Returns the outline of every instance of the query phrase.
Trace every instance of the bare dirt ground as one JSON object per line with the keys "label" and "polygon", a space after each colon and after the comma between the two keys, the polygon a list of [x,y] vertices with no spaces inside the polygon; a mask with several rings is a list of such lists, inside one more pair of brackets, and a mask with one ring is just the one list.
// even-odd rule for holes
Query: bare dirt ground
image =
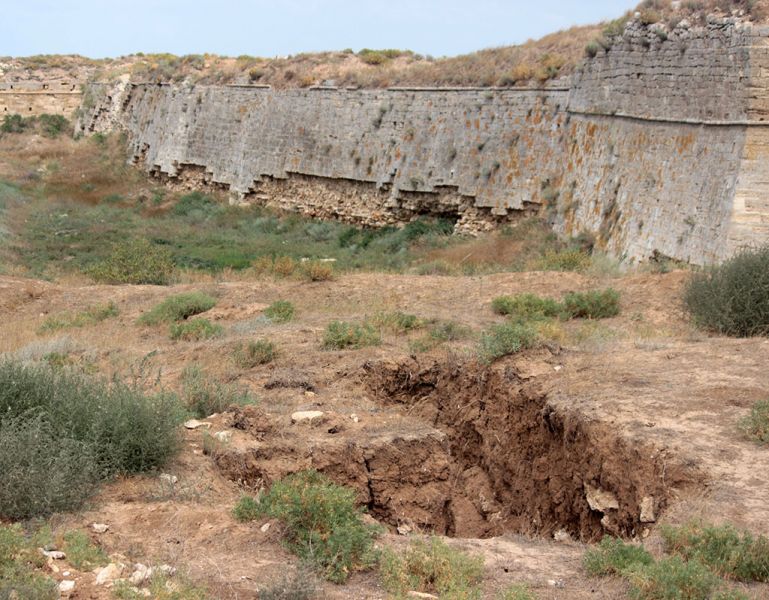
{"label": "bare dirt ground", "polygon": [[[320,283],[268,279],[164,287],[58,284],[0,276],[0,351],[32,356],[65,346],[70,355],[102,374],[136,372],[140,363],[166,387],[177,388],[182,368],[194,362],[219,379],[247,386],[259,399],[258,407],[210,417],[210,432],[230,431],[231,441],[204,455],[202,430],[185,430],[183,450],[165,472],[179,478],[174,485],[155,477],[130,478],[107,485],[84,513],[59,518],[62,525],[88,527],[94,522],[110,524],[108,532],[93,537],[108,552],[136,562],[172,564],[218,598],[251,599],[296,561],[281,547],[279,523],[237,523],[230,514],[239,495],[293,471],[313,466],[355,489],[373,517],[389,527],[379,544],[400,547],[422,531],[448,535],[450,543],[485,556],[485,598],[514,582],[528,582],[541,599],[623,598],[626,590],[622,581],[589,579],[580,565],[586,546],[604,531],[644,540],[650,551],[661,551],[657,525],[701,517],[769,535],[769,452],[742,438],[736,424],[769,389],[768,339],[736,340],[703,336],[688,325],[678,304],[685,272],[638,274],[604,282],[574,273],[510,273],[473,277],[355,274]],[[451,319],[477,332],[502,320],[489,309],[492,297],[522,292],[551,296],[609,285],[622,292],[621,316],[603,321],[564,324],[557,344],[501,360],[488,369],[474,360],[474,339],[453,342],[415,356],[409,350],[409,335],[384,334],[381,346],[351,351],[321,350],[322,331],[331,319],[360,320],[379,311],[401,310],[427,318]],[[218,305],[206,316],[225,327],[225,336],[206,342],[171,342],[165,329],[137,325],[137,317],[170,294],[200,289],[218,295]],[[121,314],[96,325],[41,335],[35,332],[47,316],[112,300]],[[238,341],[269,337],[280,350],[275,362],[243,371],[233,363],[231,350]],[[355,575],[346,586],[325,585],[322,598],[386,598],[374,573]],[[277,326],[258,319],[265,307],[278,299],[291,300],[298,310],[294,321]],[[92,573],[78,574],[74,598],[109,598],[109,591],[94,585]],[[611,492],[619,507],[592,508],[587,498],[590,489]],[[310,425],[290,424],[293,410],[323,410],[324,418]],[[655,522],[640,522],[641,503],[652,501]],[[769,585],[744,587],[754,599],[769,598]],[[552,534],[565,531],[571,540],[556,542]],[[412,530],[406,537],[395,532],[398,524]]]}

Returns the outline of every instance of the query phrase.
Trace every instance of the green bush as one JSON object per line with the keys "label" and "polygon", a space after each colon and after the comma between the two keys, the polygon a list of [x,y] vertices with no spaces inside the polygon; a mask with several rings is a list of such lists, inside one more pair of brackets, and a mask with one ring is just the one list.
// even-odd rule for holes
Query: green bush
{"label": "green bush", "polygon": [[120,381],[108,383],[65,369],[53,369],[43,364],[27,365],[5,359],[0,362],[0,447],[0,516],[17,518],[48,514],[60,510],[70,510],[83,501],[97,480],[120,474],[138,473],[158,468],[178,447],[178,424],[184,416],[177,396],[163,392],[151,395]]}
{"label": "green bush", "polygon": [[264,312],[265,316],[275,323],[283,323],[290,322],[295,317],[295,307],[290,301],[278,300],[266,308]]}
{"label": "green bush", "polygon": [[241,518],[265,516],[281,520],[285,527],[285,542],[288,549],[302,559],[315,566],[324,578],[336,583],[342,583],[355,571],[367,568],[373,565],[376,559],[373,543],[379,529],[363,524],[360,511],[356,507],[356,493],[351,489],[336,485],[323,475],[315,471],[304,471],[275,482],[267,493],[263,495],[254,512],[252,504],[241,499],[237,515]]}
{"label": "green bush", "polygon": [[702,525],[693,523],[680,527],[663,526],[661,532],[668,552],[679,555],[687,560],[695,560],[705,565],[718,575],[730,579],[748,582],[755,581],[769,582],[769,538],[762,536],[754,537],[749,532],[739,531],[728,525],[720,526]]}
{"label": "green bush", "polygon": [[192,341],[200,341],[215,338],[223,334],[223,330],[222,326],[215,324],[204,318],[195,318],[185,321],[171,324],[169,330],[169,335],[172,340]]}
{"label": "green bush", "polygon": [[45,559],[38,549],[39,544],[37,540],[25,534],[20,525],[0,525],[0,598],[6,600],[14,598],[21,600],[55,600],[59,598],[59,594],[56,584],[52,579],[40,575],[38,571],[44,567]]}
{"label": "green bush", "polygon": [[628,544],[619,539],[605,536],[597,546],[588,550],[585,554],[583,561],[588,574],[595,576],[622,575],[630,569],[639,566],[649,565],[653,563],[653,558],[643,547],[632,544]]}
{"label": "green bush", "polygon": [[210,217],[220,211],[222,207],[217,203],[215,199],[200,192],[195,191],[181,197],[177,203],[172,207],[171,212],[174,216],[187,217],[200,220]]}
{"label": "green bush", "polygon": [[708,600],[720,582],[707,568],[697,561],[686,562],[677,555],[644,565],[638,565],[625,573],[631,585],[630,596],[637,600]]}
{"label": "green bush", "polygon": [[181,373],[182,400],[185,406],[194,413],[197,418],[203,418],[222,412],[231,406],[236,405],[242,406],[256,403],[256,399],[244,388],[229,384],[224,384],[209,376],[197,365],[188,365]]}
{"label": "green bush", "polygon": [[566,294],[563,301],[564,307],[564,311],[568,318],[579,318],[598,319],[609,318],[618,315],[620,311],[620,297],[619,293],[611,288],[602,291],[594,290],[582,293],[576,292]]}
{"label": "green bush", "polygon": [[380,328],[389,330],[395,333],[403,334],[415,330],[420,329],[425,326],[425,321],[415,315],[396,311],[394,312],[381,312],[376,314],[371,321],[373,325]]}
{"label": "green bush", "polygon": [[260,588],[259,593],[259,600],[311,600],[318,597],[318,581],[310,569],[300,565],[297,569],[284,574],[276,583],[264,588]]}
{"label": "green bush", "polygon": [[0,124],[0,133],[23,133],[33,123],[33,119],[26,119],[19,114],[11,114],[9,115],[5,115],[2,124]]}
{"label": "green bush", "polygon": [[275,344],[268,340],[259,340],[255,341],[250,341],[245,344],[240,343],[234,348],[233,357],[236,365],[243,369],[249,369],[259,365],[267,364],[271,362],[275,359],[277,352]]}
{"label": "green bush", "polygon": [[742,430],[748,438],[762,444],[769,444],[769,400],[763,400],[758,402],[752,407],[751,412],[748,416],[740,421],[740,426]]}
{"label": "green bush", "polygon": [[98,282],[113,284],[145,284],[164,285],[168,284],[175,268],[169,250],[161,246],[156,245],[144,239],[137,239],[116,244],[108,257],[85,271]]}
{"label": "green bush", "polygon": [[482,334],[478,353],[481,360],[488,363],[507,355],[514,354],[524,349],[531,348],[537,344],[538,336],[536,329],[528,322],[510,322],[494,326]]}
{"label": "green bush", "polygon": [[427,542],[419,540],[412,543],[402,556],[390,551],[385,552],[380,563],[380,572],[384,587],[397,598],[405,598],[410,590],[435,594],[446,600],[472,600],[481,598],[480,585],[483,573],[483,559],[479,556],[473,556],[452,548],[439,538],[433,537]]}
{"label": "green bush", "polygon": [[259,503],[253,497],[246,495],[242,495],[236,504],[233,509],[233,515],[235,519],[241,522],[248,522],[258,519],[263,514]]}
{"label": "green bush", "polygon": [[106,304],[93,306],[76,313],[63,313],[56,315],[52,315],[46,318],[38,330],[39,334],[63,329],[85,327],[119,315],[119,310],[112,301]]}
{"label": "green bush", "polygon": [[367,346],[377,345],[381,343],[380,333],[370,323],[357,324],[339,321],[332,321],[327,327],[324,336],[322,345],[324,349],[358,349]]}
{"label": "green bush", "polygon": [[162,323],[171,323],[184,320],[207,311],[216,305],[216,299],[202,292],[191,292],[170,296],[147,312],[140,317],[139,322],[145,325],[156,325]]}
{"label": "green bush", "polygon": [[66,129],[70,127],[69,121],[63,115],[47,114],[41,114],[37,119],[44,137],[56,138]]}
{"label": "green bush", "polygon": [[759,248],[743,250],[722,265],[708,268],[691,276],[684,294],[684,302],[694,322],[698,327],[721,334],[738,337],[761,336],[769,335],[769,244]]}
{"label": "green bush", "polygon": [[505,315],[527,319],[546,317],[548,318],[560,316],[564,309],[562,304],[554,300],[547,298],[542,298],[533,294],[527,293],[511,296],[500,296],[492,300],[492,309],[496,314]]}

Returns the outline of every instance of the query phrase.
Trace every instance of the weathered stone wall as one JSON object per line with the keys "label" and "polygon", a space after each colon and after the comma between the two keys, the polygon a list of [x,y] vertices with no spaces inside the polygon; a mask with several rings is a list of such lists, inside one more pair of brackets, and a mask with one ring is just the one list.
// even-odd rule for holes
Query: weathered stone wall
{"label": "weathered stone wall", "polygon": [[6,83],[0,82],[0,119],[3,115],[14,114],[20,114],[24,116],[36,116],[42,114],[60,114],[71,118],[82,103],[82,93],[79,86],[69,82],[35,83],[16,82],[12,83]]}
{"label": "weathered stone wall", "polygon": [[122,84],[114,88],[102,87],[92,115],[81,123],[86,132],[120,127],[129,133],[132,157],[153,172],[186,186],[223,186],[241,201],[259,202],[322,217],[334,217],[374,226],[405,221],[423,212],[456,217],[460,231],[479,231],[541,209],[562,234],[590,231],[612,253],[637,260],[659,255],[700,264],[721,260],[741,244],[767,240],[769,224],[769,130],[763,120],[769,112],[769,31],[727,19],[695,30],[684,24],[668,33],[631,23],[612,47],[586,62],[568,89],[506,89],[276,90],[251,86],[197,87]]}

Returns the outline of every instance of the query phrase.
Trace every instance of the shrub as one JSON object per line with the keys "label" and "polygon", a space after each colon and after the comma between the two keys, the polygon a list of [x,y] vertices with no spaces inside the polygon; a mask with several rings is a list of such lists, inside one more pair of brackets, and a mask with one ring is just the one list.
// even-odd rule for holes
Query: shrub
{"label": "shrub", "polygon": [[483,571],[483,559],[479,556],[473,556],[454,549],[437,537],[433,537],[428,541],[414,541],[402,556],[391,551],[385,552],[380,565],[380,571],[384,587],[398,598],[404,598],[409,591],[438,594],[441,598],[457,600],[481,599],[480,587]]}
{"label": "shrub", "polygon": [[539,297],[533,294],[526,293],[513,296],[500,296],[492,300],[492,310],[497,314],[517,317],[525,319],[547,317],[557,317],[562,313],[563,309],[562,304],[552,299]]}
{"label": "shrub", "polygon": [[50,138],[56,138],[67,128],[71,126],[69,122],[63,115],[47,114],[42,114],[37,118],[40,125],[43,135]]}
{"label": "shrub", "polygon": [[379,529],[363,524],[360,511],[356,507],[356,494],[354,490],[334,484],[325,476],[315,471],[304,471],[287,477],[275,483],[262,498],[254,514],[245,509],[254,508],[249,502],[239,501],[240,513],[243,517],[251,514],[279,519],[285,525],[285,542],[288,549],[302,559],[315,566],[324,578],[336,583],[342,583],[355,571],[372,566],[376,560],[373,541]]}
{"label": "shrub", "polygon": [[289,322],[295,317],[295,307],[290,301],[278,300],[266,308],[264,312],[265,316],[275,323],[284,323]]}
{"label": "shrub", "polygon": [[500,325],[494,326],[482,334],[478,353],[481,360],[488,363],[504,356],[516,353],[524,349],[535,347],[538,338],[536,330],[531,324],[524,322],[511,322]]}
{"label": "shrub", "polygon": [[259,340],[255,341],[250,341],[245,344],[240,343],[234,348],[233,357],[237,366],[243,369],[249,369],[259,365],[267,364],[273,361],[277,353],[275,345],[273,342],[266,340]]}
{"label": "shrub", "polygon": [[412,314],[405,313],[398,311],[393,312],[382,312],[378,313],[373,317],[372,322],[375,326],[402,334],[411,331],[423,328],[425,324],[424,320]]}
{"label": "shrub", "polygon": [[377,345],[381,343],[380,333],[373,326],[368,323],[358,324],[339,321],[332,321],[327,327],[324,336],[322,345],[324,349],[335,349],[340,350],[349,348],[358,349],[367,346]]}
{"label": "shrub", "polygon": [[643,547],[626,543],[619,539],[608,537],[603,538],[597,546],[588,550],[585,554],[583,561],[588,574],[596,576],[621,575],[630,569],[639,566],[649,565],[653,562],[653,558]]}
{"label": "shrub", "polygon": [[765,444],[769,444],[769,400],[758,401],[752,408],[750,415],[740,421],[740,427],[747,437],[759,443]]}
{"label": "shrub", "polygon": [[684,302],[696,325],[704,329],[730,336],[744,337],[769,335],[769,244],[759,248],[745,249],[721,265],[709,268],[692,275],[687,285],[684,295]]}
{"label": "shrub", "polygon": [[96,479],[151,470],[161,466],[178,446],[177,426],[184,416],[176,396],[163,392],[151,395],[118,380],[109,383],[67,370],[55,370],[45,365],[25,365],[7,360],[0,363],[0,462],[4,463],[0,469],[0,516],[29,517],[73,508],[84,500]]}
{"label": "shrub", "polygon": [[107,319],[119,315],[119,310],[112,301],[106,304],[93,306],[77,313],[63,313],[56,315],[52,315],[46,318],[38,330],[39,333],[61,330],[62,329],[83,327],[101,322]]}
{"label": "shrub", "polygon": [[215,324],[204,318],[195,318],[183,322],[170,324],[169,335],[172,340],[193,341],[200,341],[217,337],[223,334],[223,330],[222,326]]}
{"label": "shrub", "polygon": [[201,220],[214,214],[220,210],[219,204],[211,197],[196,191],[182,196],[170,211],[174,216],[190,217]]}
{"label": "shrub", "polygon": [[334,273],[333,264],[329,262],[319,261],[313,260],[315,261],[307,261],[303,266],[303,273],[306,279],[313,282],[324,281],[328,281],[334,279]]}
{"label": "shrub", "polygon": [[0,598],[5,599],[16,598],[26,600],[56,600],[60,596],[53,579],[39,575],[36,569],[41,569],[45,564],[45,559],[38,549],[38,541],[24,533],[20,525],[0,525]]}
{"label": "shrub", "polygon": [[688,560],[701,562],[719,576],[747,582],[754,581],[769,581],[769,538],[762,536],[754,537],[746,531],[741,532],[728,525],[716,526],[690,524],[680,527],[662,527],[661,532],[668,552],[678,555]]}
{"label": "shrub", "polygon": [[198,365],[188,365],[181,373],[182,399],[185,405],[199,418],[204,418],[216,413],[220,413],[233,405],[242,405],[253,404],[257,401],[249,394],[248,390],[234,385],[224,384],[206,375]]}
{"label": "shrub", "polygon": [[274,259],[272,269],[274,274],[283,277],[288,277],[292,275],[296,268],[296,263],[290,256],[280,256]]}
{"label": "shrub", "polygon": [[144,239],[136,239],[115,245],[109,256],[86,271],[97,282],[112,284],[145,284],[164,285],[168,284],[174,269],[174,265],[169,251],[165,248],[154,244]]}
{"label": "shrub", "polygon": [[527,585],[523,584],[515,584],[500,592],[497,596],[497,600],[537,600],[537,598]]}
{"label": "shrub", "polygon": [[268,587],[259,590],[259,600],[310,600],[316,598],[318,593],[318,583],[313,573],[308,569],[300,565],[296,570],[284,574],[278,582]]}
{"label": "shrub", "polygon": [[235,519],[241,522],[248,522],[258,519],[262,514],[260,505],[253,497],[246,495],[242,495],[236,504],[233,509],[233,515]]}
{"label": "shrub", "polygon": [[631,584],[631,596],[639,600],[707,600],[719,584],[718,578],[699,562],[695,561],[686,562],[677,555],[644,565],[638,565],[625,573]]}
{"label": "shrub", "polygon": [[570,318],[583,318],[598,319],[609,318],[618,315],[620,311],[620,297],[619,293],[611,288],[602,291],[592,290],[584,293],[576,292],[566,294],[563,301],[565,314]]}
{"label": "shrub", "polygon": [[536,264],[537,269],[545,271],[571,271],[580,272],[585,270],[590,266],[591,258],[587,252],[577,249],[569,249],[558,251],[548,251]]}
{"label": "shrub", "polygon": [[209,310],[216,305],[216,299],[202,292],[191,292],[171,296],[167,298],[140,317],[139,322],[145,325],[156,325],[162,323],[171,323],[187,319],[192,316],[200,314]]}
{"label": "shrub", "polygon": [[9,115],[5,115],[2,123],[0,126],[0,132],[5,133],[23,133],[32,123],[32,119],[26,119],[19,114],[11,114]]}

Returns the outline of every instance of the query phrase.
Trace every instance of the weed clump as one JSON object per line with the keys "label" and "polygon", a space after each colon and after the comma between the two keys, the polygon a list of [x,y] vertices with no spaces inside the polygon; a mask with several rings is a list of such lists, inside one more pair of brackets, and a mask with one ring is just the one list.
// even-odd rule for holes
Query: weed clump
{"label": "weed clump", "polygon": [[718,266],[708,268],[691,276],[684,294],[684,302],[696,325],[704,329],[729,336],[744,337],[769,335],[769,244],[758,248],[745,249],[729,260]]}
{"label": "weed clump", "polygon": [[163,392],[150,395],[121,381],[106,382],[64,369],[53,369],[45,365],[25,365],[5,359],[0,365],[0,517],[17,519],[48,515],[53,512],[74,509],[84,501],[99,481],[117,475],[143,472],[157,468],[176,450],[178,442],[177,426],[184,416],[177,396]]}
{"label": "weed clump", "polygon": [[7,599],[15,598],[27,600],[56,600],[59,596],[59,592],[54,581],[50,578],[39,575],[36,569],[41,569],[45,564],[45,557],[39,552],[37,540],[32,536],[25,534],[20,525],[0,525],[0,598]]}
{"label": "weed clump", "polygon": [[263,314],[274,323],[286,323],[292,321],[295,315],[295,307],[290,301],[278,300],[266,308]]}
{"label": "weed clump", "polygon": [[437,537],[433,537],[427,541],[414,541],[402,556],[391,551],[385,552],[380,563],[380,571],[384,587],[397,598],[406,598],[409,591],[435,594],[443,598],[462,600],[481,599],[480,585],[483,572],[483,559],[454,549]]}
{"label": "weed clump", "polygon": [[185,321],[171,324],[169,330],[169,335],[172,340],[191,341],[200,341],[210,339],[221,336],[224,331],[221,325],[215,324],[204,318],[195,318]]}
{"label": "weed clump", "polygon": [[39,334],[63,329],[84,327],[101,322],[109,318],[115,317],[119,314],[119,310],[113,302],[109,303],[90,307],[82,311],[75,313],[64,313],[47,317],[38,330]]}
{"label": "weed clump", "polygon": [[356,495],[353,490],[333,483],[325,476],[315,471],[304,471],[287,477],[275,483],[259,502],[241,499],[235,510],[236,517],[243,520],[265,516],[281,520],[285,527],[285,543],[288,549],[302,559],[315,567],[324,578],[336,583],[343,583],[355,571],[373,566],[377,557],[372,544],[378,529],[363,523],[360,510],[356,506]]}
{"label": "weed clump", "polygon": [[139,322],[145,325],[155,325],[163,323],[171,323],[184,320],[207,311],[216,305],[216,299],[202,292],[191,292],[170,296],[140,317]]}
{"label": "weed clump", "polygon": [[672,600],[676,599],[689,600],[707,600],[720,583],[717,577],[698,561],[686,561],[677,556],[664,558],[646,565],[637,565],[623,573],[631,585],[631,596],[639,600]]}
{"label": "weed clump", "polygon": [[318,260],[304,262],[302,271],[305,278],[310,281],[314,282],[334,280],[334,269],[332,263]]}
{"label": "weed clump", "polygon": [[64,533],[63,537],[63,549],[67,556],[68,562],[81,571],[90,570],[96,567],[103,566],[109,563],[109,558],[103,550],[93,543],[89,537],[85,532],[78,530],[75,530]]}
{"label": "weed clump", "polygon": [[626,543],[619,539],[608,537],[604,537],[596,547],[587,551],[584,558],[584,565],[588,573],[593,576],[621,575],[629,569],[639,565],[649,565],[655,560],[643,547]]}
{"label": "weed clump", "polygon": [[415,315],[397,311],[393,312],[381,312],[376,314],[372,319],[372,324],[380,328],[389,330],[395,333],[402,334],[423,328],[425,325],[425,320]]}
{"label": "weed clump", "polygon": [[333,321],[328,325],[324,334],[322,345],[324,349],[334,349],[338,350],[349,349],[359,349],[368,346],[378,345],[382,342],[379,332],[371,324],[367,323],[359,324],[340,321]]}
{"label": "weed clump", "polygon": [[252,397],[246,389],[228,384],[223,384],[208,375],[197,365],[189,365],[182,371],[181,378],[182,391],[181,396],[185,406],[199,418],[204,418],[223,411],[233,405],[246,405],[255,403],[256,399]]}
{"label": "weed clump", "polygon": [[618,315],[620,311],[620,296],[618,292],[611,288],[602,291],[594,290],[586,292],[575,292],[566,294],[563,301],[565,314],[570,318],[577,318],[598,319],[609,318]]}
{"label": "weed clump", "polygon": [[144,239],[136,239],[115,245],[110,255],[85,272],[98,282],[112,284],[142,284],[167,285],[174,270],[174,264],[169,251]]}
{"label": "weed clump", "polygon": [[769,400],[764,400],[758,402],[753,406],[749,415],[739,422],[742,430],[748,438],[762,444],[769,444]]}
{"label": "weed clump", "polygon": [[479,349],[479,358],[483,361],[489,363],[501,357],[516,353],[522,350],[534,347],[538,341],[538,334],[533,325],[527,322],[509,322],[504,324],[494,326],[482,334]]}
{"label": "weed clump", "polygon": [[258,340],[256,341],[250,341],[245,344],[240,343],[234,348],[233,357],[236,365],[240,368],[245,369],[249,369],[259,365],[267,364],[273,361],[278,353],[275,344],[268,340]]}
{"label": "weed clump", "polygon": [[492,304],[492,310],[497,314],[527,319],[534,318],[552,318],[559,317],[563,311],[563,305],[557,301],[547,298],[542,298],[533,294],[526,293],[514,296],[501,296],[493,299]]}

